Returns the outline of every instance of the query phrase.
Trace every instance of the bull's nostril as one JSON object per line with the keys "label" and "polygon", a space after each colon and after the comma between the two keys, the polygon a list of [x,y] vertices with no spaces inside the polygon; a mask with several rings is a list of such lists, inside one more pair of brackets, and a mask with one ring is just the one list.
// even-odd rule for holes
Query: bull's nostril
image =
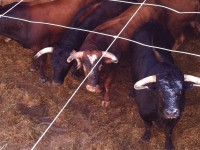
{"label": "bull's nostril", "polygon": [[180,113],[178,109],[177,108],[174,112],[174,114],[177,118],[180,114]]}
{"label": "bull's nostril", "polygon": [[101,88],[97,85],[97,86],[86,85],[86,89],[91,92],[100,93],[101,92]]}
{"label": "bull's nostril", "polygon": [[168,118],[175,118],[179,117],[180,113],[178,109],[165,109],[164,114],[165,117]]}

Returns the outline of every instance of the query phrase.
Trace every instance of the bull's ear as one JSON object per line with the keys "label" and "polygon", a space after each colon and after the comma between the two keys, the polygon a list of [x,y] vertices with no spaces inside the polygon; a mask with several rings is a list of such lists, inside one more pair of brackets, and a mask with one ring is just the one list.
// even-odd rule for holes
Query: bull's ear
{"label": "bull's ear", "polygon": [[150,83],[146,85],[148,87],[147,90],[154,91],[156,91],[157,90],[156,83]]}
{"label": "bull's ear", "polygon": [[71,54],[72,53],[76,53],[77,51],[76,50],[72,50]]}
{"label": "bull's ear", "polygon": [[104,57],[103,60],[104,62],[108,64],[109,63],[113,63],[113,60],[109,58]]}
{"label": "bull's ear", "polygon": [[193,89],[195,88],[193,83],[191,82],[184,82],[184,90]]}
{"label": "bull's ear", "polygon": [[118,63],[118,59],[114,54],[110,52],[102,51],[102,55],[104,55],[104,57],[103,58],[105,63]]}

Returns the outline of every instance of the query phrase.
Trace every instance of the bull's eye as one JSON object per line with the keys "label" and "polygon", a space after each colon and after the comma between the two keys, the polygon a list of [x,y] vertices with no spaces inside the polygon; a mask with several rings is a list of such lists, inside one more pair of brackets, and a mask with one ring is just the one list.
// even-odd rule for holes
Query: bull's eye
{"label": "bull's eye", "polygon": [[182,93],[182,91],[180,91],[179,90],[178,95],[181,95]]}
{"label": "bull's eye", "polygon": [[152,91],[156,91],[156,87],[152,86],[148,86],[148,90]]}
{"label": "bull's eye", "polygon": [[86,68],[84,64],[83,67],[84,72],[86,72]]}
{"label": "bull's eye", "polygon": [[146,85],[148,86],[148,90],[152,91],[156,91],[157,89],[155,84],[153,83]]}
{"label": "bull's eye", "polygon": [[103,70],[102,69],[102,64],[100,64],[98,68],[99,71]]}
{"label": "bull's eye", "polygon": [[159,95],[163,98],[164,96],[163,92],[159,89],[158,91]]}

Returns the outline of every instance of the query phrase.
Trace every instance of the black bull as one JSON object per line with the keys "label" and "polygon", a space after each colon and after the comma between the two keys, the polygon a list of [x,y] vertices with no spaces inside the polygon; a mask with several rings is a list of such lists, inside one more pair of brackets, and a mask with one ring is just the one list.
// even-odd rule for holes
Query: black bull
{"label": "black bull", "polygon": [[[176,125],[184,109],[185,101],[185,91],[187,87],[193,85],[192,82],[199,84],[199,78],[192,76],[188,75],[184,75],[179,68],[175,65],[171,52],[161,50],[142,46],[137,44],[132,43],[130,48],[131,56],[132,79],[136,90],[134,92],[135,100],[139,108],[139,113],[144,122],[145,126],[145,131],[142,140],[149,141],[151,135],[150,131],[153,120],[160,127],[165,126],[166,141],[165,142],[165,149],[174,149],[173,143],[171,138],[174,126]],[[172,36],[157,23],[154,21],[150,21],[137,30],[133,36],[133,40],[149,45],[153,45],[170,49],[174,45],[174,40]]]}

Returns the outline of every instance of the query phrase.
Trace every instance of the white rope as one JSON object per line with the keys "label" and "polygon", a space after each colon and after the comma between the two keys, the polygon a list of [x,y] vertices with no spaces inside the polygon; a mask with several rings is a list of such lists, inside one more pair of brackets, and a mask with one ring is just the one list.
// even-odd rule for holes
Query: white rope
{"label": "white rope", "polygon": [[[98,64],[105,54],[105,52],[102,56],[90,71],[88,74],[80,84],[73,94],[72,95],[68,100],[64,106],[56,116],[49,126],[47,128],[45,131],[38,140],[32,148],[31,150],[35,150],[34,149],[44,136],[56,120],[63,111],[74,96],[78,91],[83,84],[86,80],[92,71],[93,71],[97,64]],[[119,33],[117,36],[114,36],[115,38],[108,48],[107,47],[106,53],[109,49],[114,43],[117,39],[118,37],[123,31],[132,19],[137,13],[142,6],[144,2],[145,3],[146,0],[144,0],[144,1],[139,7],[127,23]]]}
{"label": "white rope", "polygon": [[[143,5],[150,6],[159,7],[164,8],[170,10],[179,14],[200,14],[200,12],[181,12],[169,7],[162,5],[154,4],[146,3]],[[142,4],[140,3],[134,2],[130,2],[119,0],[108,0],[110,1],[123,3],[134,4]]]}
{"label": "white rope", "polygon": [[169,51],[175,53],[179,53],[193,56],[200,57],[200,55],[198,54],[191,53],[187,52],[174,50],[160,47],[156,46],[148,45],[140,42],[125,38],[121,37],[117,37],[120,39],[121,39],[135,43],[143,46],[151,48],[160,49],[165,51]]}
{"label": "white rope", "polygon": [[6,149],[7,145],[7,143],[5,144],[1,147],[0,146],[0,150],[2,150]]}
{"label": "white rope", "polygon": [[12,19],[14,20],[18,20],[34,24],[39,24],[44,25],[42,24],[47,25],[54,26],[68,29],[77,30],[81,31],[94,33],[102,35],[109,36],[113,37],[115,35],[111,35],[104,33],[93,31],[92,31],[85,29],[78,28],[66,26],[61,25],[52,23],[37,21],[33,21],[25,19],[15,17],[9,16],[4,15],[4,16],[1,17]]}
{"label": "white rope", "polygon": [[[3,16],[3,17],[11,19],[18,20],[30,23],[37,24],[44,24],[48,25],[55,26],[68,29],[77,30],[81,31],[86,32],[102,35],[115,38],[116,36],[117,35],[113,35],[99,32],[95,31],[88,30],[79,28],[71,27],[69,27],[61,25],[50,23],[44,22],[32,21],[24,19],[13,17],[7,16]],[[122,37],[118,36],[118,38],[124,40],[136,43],[140,45],[141,45],[152,48],[160,49],[173,52],[176,53],[178,53],[190,55],[200,57],[200,55],[198,54],[193,53],[185,52],[181,50],[182,51],[171,50],[173,49],[168,49],[160,47],[156,47],[156,46],[149,45],[142,43],[129,39]]]}
{"label": "white rope", "polygon": [[0,18],[4,16],[6,14],[12,10],[22,2],[24,1],[22,0],[17,3],[12,7],[4,13],[0,15]]}

